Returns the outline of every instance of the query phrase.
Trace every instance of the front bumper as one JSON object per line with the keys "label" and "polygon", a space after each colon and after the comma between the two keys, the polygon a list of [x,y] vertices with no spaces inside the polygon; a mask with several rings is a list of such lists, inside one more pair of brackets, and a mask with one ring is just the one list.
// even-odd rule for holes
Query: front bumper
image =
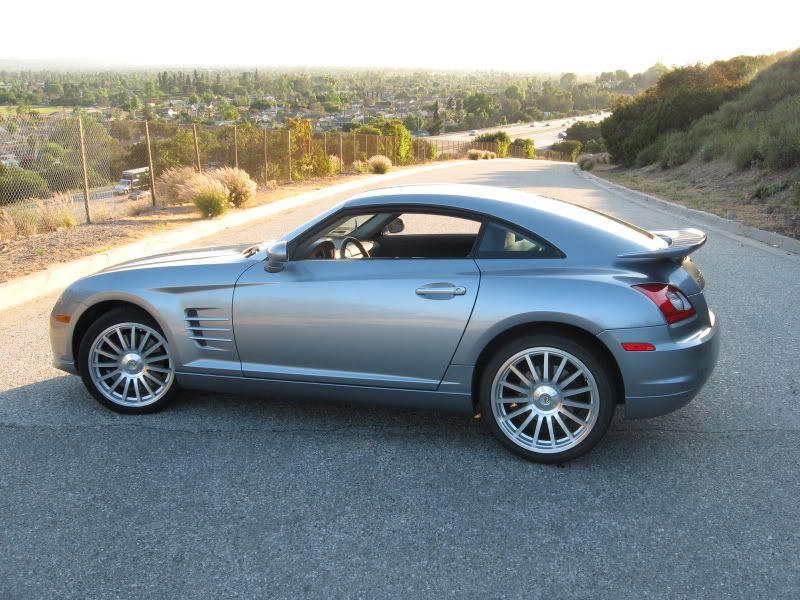
{"label": "front bumper", "polygon": [[[705,384],[716,364],[720,345],[719,322],[715,314],[709,311],[707,323],[683,333],[676,333],[675,329],[665,326],[603,331],[598,337],[612,352],[620,369],[625,387],[625,418],[642,418],[659,416],[677,410],[690,402]],[[622,349],[622,342],[652,342],[656,347],[656,351],[644,352],[629,352]]]}

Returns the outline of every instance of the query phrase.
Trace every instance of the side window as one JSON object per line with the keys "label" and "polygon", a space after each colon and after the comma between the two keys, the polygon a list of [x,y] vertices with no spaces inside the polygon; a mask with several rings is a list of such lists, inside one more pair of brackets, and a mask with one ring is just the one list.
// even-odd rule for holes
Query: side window
{"label": "side window", "polygon": [[396,232],[384,231],[384,235],[437,235],[450,234],[477,235],[481,226],[481,221],[454,216],[433,214],[415,213],[403,213],[399,218],[402,223],[402,229]]}
{"label": "side window", "polygon": [[518,231],[494,222],[489,222],[486,226],[478,251],[478,256],[482,258],[557,258],[563,256],[559,251],[543,241],[539,240],[532,236],[523,234]]}

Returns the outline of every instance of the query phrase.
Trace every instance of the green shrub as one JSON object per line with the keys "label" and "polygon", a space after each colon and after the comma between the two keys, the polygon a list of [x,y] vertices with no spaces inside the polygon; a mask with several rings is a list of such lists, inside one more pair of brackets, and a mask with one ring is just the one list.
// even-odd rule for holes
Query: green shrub
{"label": "green shrub", "polygon": [[567,155],[569,161],[575,162],[582,148],[581,142],[574,140],[567,140],[553,144],[551,147],[554,151]]}
{"label": "green shrub", "polygon": [[751,197],[754,199],[763,200],[780,192],[788,188],[790,183],[786,180],[782,180],[764,184],[762,184],[756,187]]}
{"label": "green shrub", "polygon": [[518,138],[513,141],[513,146],[519,147],[521,149],[522,155],[525,158],[533,159],[536,155],[534,140],[525,138]]}
{"label": "green shrub", "polygon": [[338,156],[334,155],[329,155],[327,156],[323,156],[319,162],[318,174],[324,176],[332,176],[340,173],[341,169],[341,162]]}
{"label": "green shrub", "polygon": [[45,181],[38,173],[18,167],[3,167],[0,170],[0,203],[7,203],[29,198],[43,198],[49,196],[49,190]]}
{"label": "green shrub", "polygon": [[208,189],[197,194],[194,198],[193,202],[205,218],[214,218],[225,212],[228,206],[229,202],[228,194],[221,191]]}
{"label": "green shrub", "polygon": [[359,173],[369,173],[369,168],[368,164],[364,161],[360,160],[356,160],[351,164],[354,170]]}
{"label": "green shrub", "polygon": [[663,145],[659,154],[659,161],[662,169],[674,168],[687,162],[693,157],[694,149],[685,132],[674,132],[664,137],[662,141]]}
{"label": "green shrub", "polygon": [[500,157],[507,157],[508,149],[511,144],[511,139],[507,132],[503,131],[498,131],[493,133],[488,133],[482,134],[475,138],[475,141],[492,143],[496,144],[496,154]]}
{"label": "green shrub", "polygon": [[658,161],[660,157],[661,151],[663,146],[658,141],[641,150],[636,156],[635,163],[636,167],[645,167]]}
{"label": "green shrub", "polygon": [[770,137],[768,143],[763,143],[764,164],[770,169],[775,170],[782,170],[791,168],[800,164],[800,124],[796,123],[786,123],[775,138]]}
{"label": "green shrub", "polygon": [[584,145],[582,151],[593,154],[598,153],[605,152],[605,145],[602,141],[598,141],[594,139],[589,139]]}
{"label": "green shrub", "polygon": [[[78,190],[83,188],[83,168],[77,165],[56,163],[48,166],[39,173],[46,182],[49,188],[53,192],[65,192],[71,190]],[[107,179],[103,177],[92,168],[88,167],[87,173],[89,186],[94,187],[106,184],[108,183]]]}
{"label": "green shrub", "polygon": [[599,123],[588,121],[578,121],[566,129],[567,139],[576,140],[586,144],[590,141],[594,141],[602,137],[601,129]]}
{"label": "green shrub", "polygon": [[438,153],[437,147],[433,144],[421,138],[414,138],[412,142],[412,155],[414,160],[424,157],[425,160],[436,160]]}
{"label": "green shrub", "polygon": [[385,174],[391,169],[392,163],[390,159],[383,155],[373,155],[367,162],[369,171],[374,174]]}
{"label": "green shrub", "polygon": [[482,158],[482,156],[483,152],[481,150],[477,149],[472,149],[468,150],[467,155],[468,159],[473,160],[478,160]]}
{"label": "green shrub", "polygon": [[750,135],[735,143],[733,150],[733,159],[736,166],[739,170],[745,170],[763,163],[763,156],[760,149],[758,140],[754,136]]}

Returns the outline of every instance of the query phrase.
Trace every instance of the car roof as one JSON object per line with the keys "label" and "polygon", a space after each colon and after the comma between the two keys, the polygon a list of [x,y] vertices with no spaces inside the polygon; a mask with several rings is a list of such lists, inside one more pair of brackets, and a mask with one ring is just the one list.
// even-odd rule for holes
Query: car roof
{"label": "car roof", "polygon": [[371,190],[359,193],[345,201],[340,207],[353,208],[368,208],[392,205],[428,206],[432,208],[452,208],[481,213],[525,228],[556,245],[568,254],[591,255],[597,253],[613,255],[644,249],[650,250],[660,248],[664,245],[663,240],[629,224],[599,212],[567,202],[521,190],[491,186],[464,184],[423,184],[391,187]]}

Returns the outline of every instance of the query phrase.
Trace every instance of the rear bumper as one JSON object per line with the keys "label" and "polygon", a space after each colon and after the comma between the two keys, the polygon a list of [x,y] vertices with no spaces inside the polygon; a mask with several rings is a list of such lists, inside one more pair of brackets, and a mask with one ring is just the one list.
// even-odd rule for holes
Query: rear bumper
{"label": "rear bumper", "polygon": [[[689,403],[706,383],[716,364],[719,351],[719,321],[710,310],[708,324],[679,337],[667,326],[614,330],[607,330],[598,336],[613,353],[621,372],[625,388],[625,418],[642,418],[659,416],[676,410]],[[621,343],[635,341],[650,342],[656,346],[656,351],[646,352],[628,352],[623,350]]]}

